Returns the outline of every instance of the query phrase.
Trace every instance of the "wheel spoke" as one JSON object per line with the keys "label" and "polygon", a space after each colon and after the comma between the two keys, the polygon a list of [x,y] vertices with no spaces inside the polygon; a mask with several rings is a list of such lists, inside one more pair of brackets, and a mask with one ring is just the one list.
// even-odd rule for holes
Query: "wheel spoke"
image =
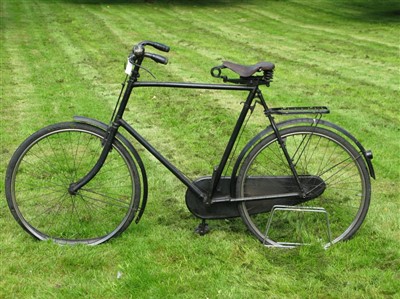
{"label": "wheel spoke", "polygon": [[[364,161],[359,153],[348,142],[338,135],[330,131],[317,127],[292,127],[281,131],[282,138],[298,174],[305,185],[309,186],[307,194],[315,197],[308,201],[303,201],[302,206],[315,206],[323,208],[328,212],[334,242],[348,239],[357,231],[364,219],[368,208],[370,197],[370,185],[369,178]],[[275,220],[273,232],[265,239],[265,233],[266,225],[270,215],[268,205],[262,202],[244,202],[239,205],[239,210],[243,220],[253,234],[261,241],[273,244],[277,241],[284,241],[294,235],[304,241],[304,227],[308,228],[307,235],[314,235],[318,237],[326,231],[326,224],[315,215],[299,215],[289,213],[281,215]],[[257,191],[247,190],[247,188],[262,188],[259,190],[267,190],[271,188],[286,188],[285,186],[257,187],[254,183],[246,184],[247,180],[255,176],[264,176],[269,178],[290,176],[288,163],[285,159],[274,135],[270,135],[254,147],[245,158],[238,175],[237,184],[237,197],[243,197],[247,194],[253,194]],[[291,204],[285,199],[284,204]]]}
{"label": "wheel spoke", "polygon": [[69,194],[68,189],[70,184],[84,177],[97,161],[102,150],[102,142],[105,132],[97,128],[85,124],[75,123],[62,123],[47,127],[34,134],[25,141],[13,156],[7,171],[6,192],[8,201],[15,217],[19,218],[21,225],[36,238],[43,239],[51,238],[60,243],[101,243],[122,232],[134,218],[140,202],[140,182],[135,163],[123,145],[116,140],[103,166],[96,176],[75,195]]}
{"label": "wheel spoke", "polygon": [[82,188],[81,191],[84,191],[88,193],[92,193],[94,195],[99,195],[101,199],[81,193],[79,194],[81,195],[83,199],[87,199],[91,200],[108,205],[118,207],[124,209],[126,209],[130,207],[129,202],[127,202],[118,198],[113,197],[90,189]]}

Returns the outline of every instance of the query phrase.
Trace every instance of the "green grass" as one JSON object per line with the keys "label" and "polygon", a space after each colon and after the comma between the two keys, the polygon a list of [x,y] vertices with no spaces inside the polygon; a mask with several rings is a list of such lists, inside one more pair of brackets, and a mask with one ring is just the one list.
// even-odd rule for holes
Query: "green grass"
{"label": "green grass", "polygon": [[[265,60],[276,63],[275,79],[270,89],[266,90],[267,100],[272,106],[327,105],[333,112],[325,118],[350,130],[366,147],[373,150],[377,180],[373,182],[372,202],[364,225],[351,241],[337,244],[326,251],[316,245],[290,250],[264,249],[246,230],[240,219],[227,221],[209,221],[213,231],[204,237],[195,236],[193,229],[198,223],[186,209],[184,201],[185,188],[156,161],[141,150],[148,170],[150,190],[149,201],[144,217],[138,225],[133,224],[123,235],[100,247],[59,246],[49,242],[36,242],[18,226],[9,212],[4,195],[4,180],[0,184],[0,252],[0,298],[77,298],[267,298],[399,298],[400,238],[399,207],[399,90],[399,4],[395,1],[280,1],[196,1],[195,5],[180,1],[2,0],[0,52],[1,58],[1,173],[4,178],[6,166],[14,150],[28,136],[41,127],[55,122],[71,120],[73,115],[84,115],[108,122],[123,78],[123,64],[133,44],[144,39],[159,41],[171,46],[168,65],[145,64],[159,80],[180,81],[219,82],[209,76],[209,69],[225,59],[247,64]],[[192,178],[210,174],[213,165],[217,164],[245,95],[210,91],[166,90],[141,90],[129,106],[126,118],[163,153]],[[249,134],[255,134],[265,125],[260,111],[256,111]]]}

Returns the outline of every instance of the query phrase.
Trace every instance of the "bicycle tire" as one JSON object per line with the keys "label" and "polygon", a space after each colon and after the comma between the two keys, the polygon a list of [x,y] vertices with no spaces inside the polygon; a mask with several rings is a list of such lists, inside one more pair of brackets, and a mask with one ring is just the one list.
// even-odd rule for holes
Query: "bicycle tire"
{"label": "bicycle tire", "polygon": [[[369,207],[371,192],[371,184],[367,168],[361,154],[346,139],[331,131],[323,128],[306,126],[299,126],[283,129],[280,133],[297,171],[300,176],[316,176],[322,179],[325,185],[325,190],[315,198],[300,204],[301,206],[318,207],[324,208],[328,212],[331,234],[331,242],[325,233],[328,229],[325,218],[321,220],[321,216],[302,213],[279,213],[280,217],[274,218],[267,236],[266,235],[266,226],[270,215],[270,211],[254,212],[259,202],[241,202],[238,207],[242,219],[250,231],[262,242],[268,245],[276,245],[288,243],[294,239],[300,243],[315,238],[327,240],[326,247],[337,242],[351,238],[360,227],[366,216]],[[236,197],[244,197],[250,193],[254,196],[254,190],[250,190],[250,179],[255,176],[282,177],[293,177],[275,134],[266,137],[250,150],[243,162],[239,171],[236,184]]]}
{"label": "bicycle tire", "polygon": [[141,189],[139,175],[134,161],[125,147],[117,139],[113,143],[112,148],[103,166],[95,177],[74,195],[69,194],[68,189],[71,183],[78,181],[93,167],[100,155],[106,132],[96,127],[86,124],[74,122],[68,122],[51,125],[38,131],[30,136],[21,144],[12,157],[7,169],[5,187],[7,201],[11,212],[18,223],[30,234],[41,241],[50,239],[61,244],[87,244],[94,245],[102,243],[122,233],[134,219],[139,206]]}

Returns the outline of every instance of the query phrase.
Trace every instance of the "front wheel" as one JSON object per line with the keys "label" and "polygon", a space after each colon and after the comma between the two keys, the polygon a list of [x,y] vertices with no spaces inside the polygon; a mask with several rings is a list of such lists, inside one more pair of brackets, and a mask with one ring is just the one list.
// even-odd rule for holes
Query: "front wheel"
{"label": "front wheel", "polygon": [[[328,130],[322,128],[305,126],[288,128],[281,131],[282,138],[299,176],[303,178],[317,178],[324,183],[323,191],[314,198],[300,204],[304,206],[320,207],[326,210],[329,216],[330,228],[332,235],[332,243],[350,239],[359,228],[367,213],[370,201],[371,186],[368,172],[361,153],[342,137]],[[263,209],[264,201],[245,201],[239,204],[239,211],[244,222],[249,229],[260,241],[274,245],[278,242],[287,242],[294,238],[304,240],[304,232],[309,236],[326,239],[327,224],[318,213],[312,214],[282,212],[273,218],[268,236],[265,235],[270,209]],[[291,170],[276,137],[272,134],[261,141],[249,152],[242,164],[238,174],[236,187],[237,197],[260,196],[264,194],[257,194],[257,190],[264,190],[255,186],[255,177],[280,178],[280,182],[294,182]],[[286,188],[293,191],[293,186],[279,188]],[[274,180],[279,183],[279,178]]]}
{"label": "front wheel", "polygon": [[128,151],[118,140],[114,141],[112,148],[103,166],[94,178],[75,194],[69,194],[68,189],[70,184],[76,182],[89,172],[99,158],[106,133],[101,129],[82,123],[69,122],[52,125],[42,129],[30,136],[15,152],[8,166],[5,186],[8,205],[15,219],[29,234],[41,240],[51,239],[58,243],[67,244],[83,243],[95,245],[106,241],[119,234],[127,228],[134,218],[139,206],[140,198],[140,182],[138,172],[134,162]]}

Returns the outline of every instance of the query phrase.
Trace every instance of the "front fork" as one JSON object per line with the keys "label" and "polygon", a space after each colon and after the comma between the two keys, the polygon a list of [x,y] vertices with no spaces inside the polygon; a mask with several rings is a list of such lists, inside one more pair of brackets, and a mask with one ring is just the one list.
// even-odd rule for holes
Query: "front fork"
{"label": "front fork", "polygon": [[[93,168],[82,178],[79,181],[71,183],[68,189],[69,194],[76,195],[79,189],[86,185],[101,169],[108,155],[112,148],[113,143],[119,127],[121,125],[119,121],[122,117],[130,97],[131,93],[133,89],[133,85],[137,80],[139,76],[139,69],[143,58],[137,62],[131,76],[129,77],[128,84],[126,88],[124,93],[123,93],[125,86],[125,81],[122,85],[122,89],[113,114],[111,118],[113,123],[108,127],[106,135],[104,139],[103,149],[99,158]],[[122,94],[123,92],[121,103],[119,103]]]}
{"label": "front fork", "polygon": [[103,148],[100,156],[96,163],[90,171],[82,178],[79,181],[71,183],[68,189],[69,194],[76,195],[78,191],[90,181],[100,170],[104,164],[109,152],[111,151],[113,142],[118,130],[120,125],[114,122],[108,129],[105,137],[103,142]]}

